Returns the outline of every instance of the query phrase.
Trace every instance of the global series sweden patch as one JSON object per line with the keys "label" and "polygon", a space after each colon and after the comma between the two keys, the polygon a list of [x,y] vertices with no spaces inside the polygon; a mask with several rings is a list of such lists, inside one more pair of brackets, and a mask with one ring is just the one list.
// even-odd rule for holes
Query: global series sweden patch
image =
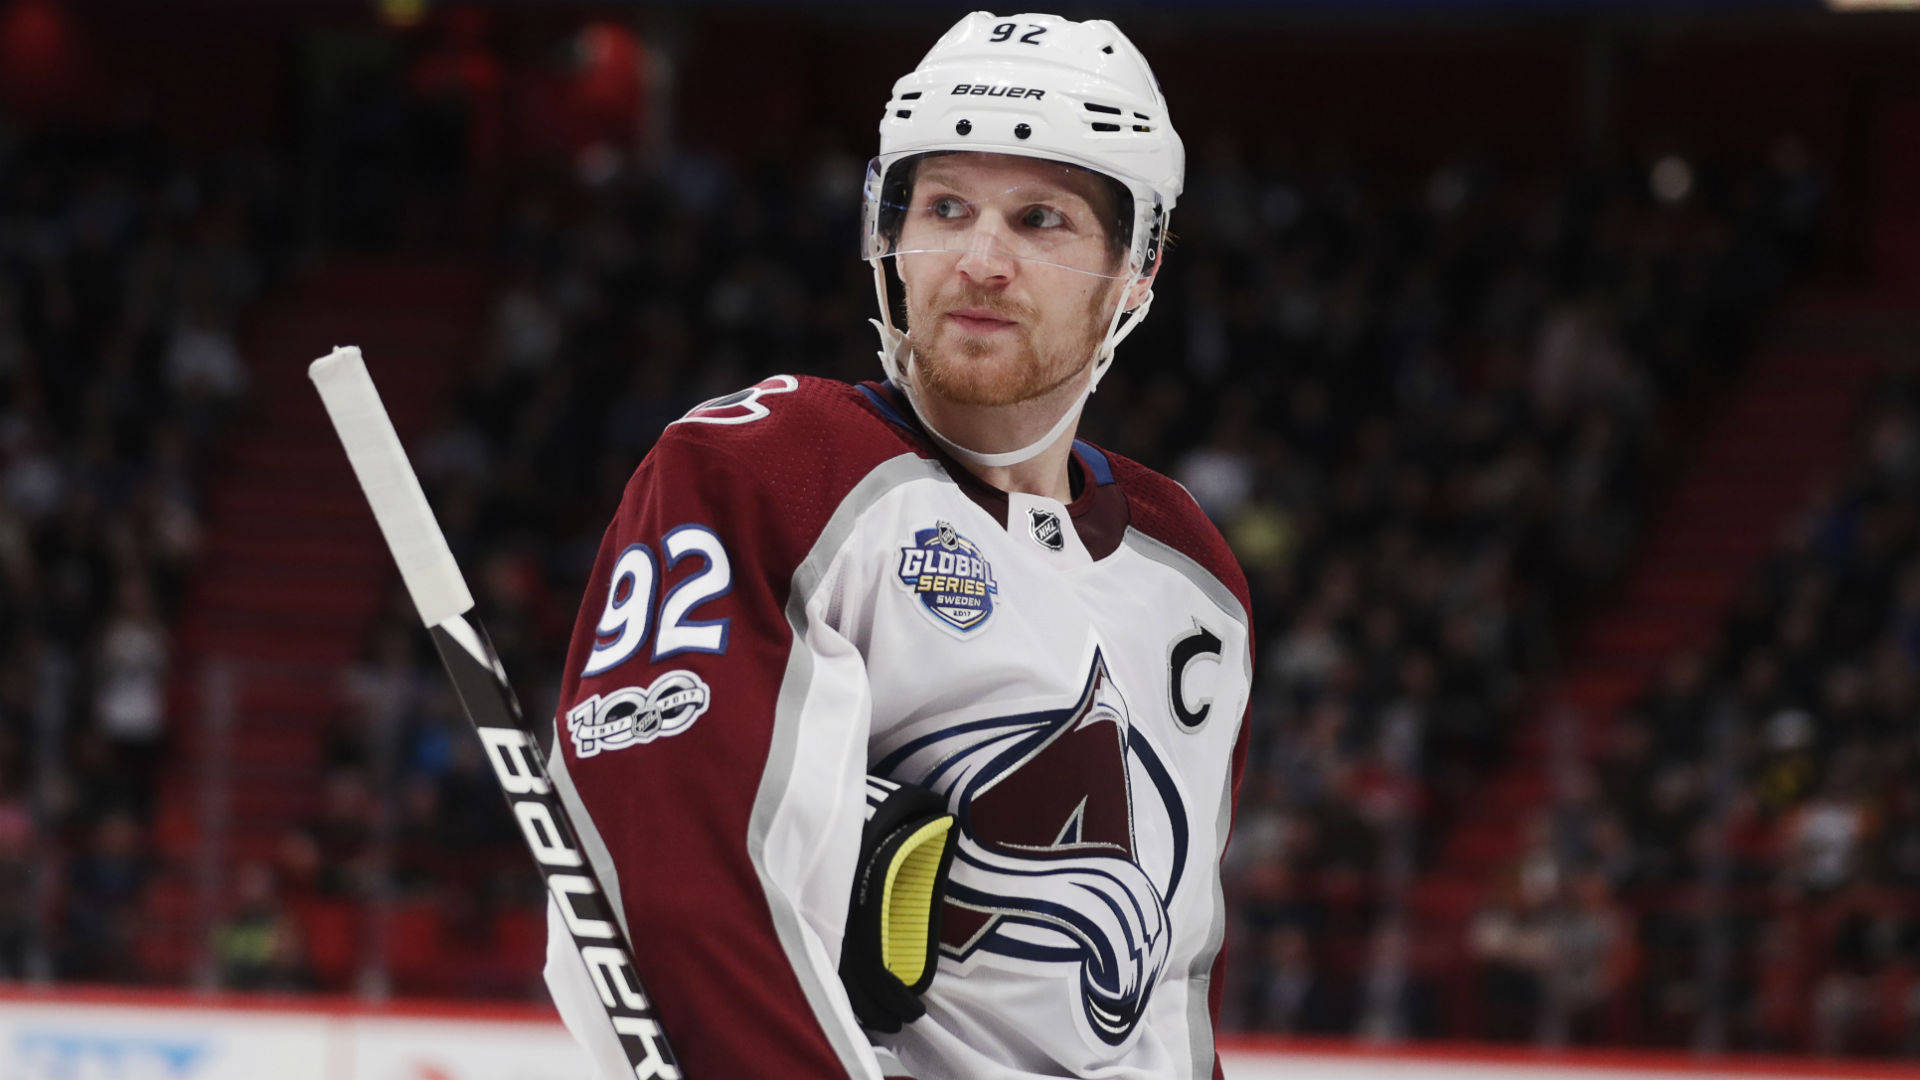
{"label": "global series sweden patch", "polygon": [[939,521],[934,528],[916,530],[913,546],[900,548],[898,579],[941,623],[964,635],[979,628],[993,612],[997,586],[990,566],[974,543],[959,534],[949,522]]}

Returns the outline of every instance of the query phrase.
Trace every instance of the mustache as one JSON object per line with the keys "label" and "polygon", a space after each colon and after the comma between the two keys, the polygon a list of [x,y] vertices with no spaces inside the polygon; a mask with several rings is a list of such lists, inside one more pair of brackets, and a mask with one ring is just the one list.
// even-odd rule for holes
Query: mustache
{"label": "mustache", "polygon": [[938,297],[933,309],[941,312],[965,309],[982,309],[990,312],[993,317],[1026,324],[1033,320],[1035,313],[1032,306],[1008,300],[1005,296],[980,290],[961,288]]}

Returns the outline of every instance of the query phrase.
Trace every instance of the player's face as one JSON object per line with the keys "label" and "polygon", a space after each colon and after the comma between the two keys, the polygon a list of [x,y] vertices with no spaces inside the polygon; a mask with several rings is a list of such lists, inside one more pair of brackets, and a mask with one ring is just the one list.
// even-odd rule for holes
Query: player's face
{"label": "player's face", "polygon": [[920,388],[956,402],[973,405],[1007,405],[1039,397],[1073,379],[1092,361],[1125,283],[1120,274],[1125,254],[1112,239],[1113,197],[1100,177],[1053,163],[1012,155],[964,153],[933,157],[921,163],[902,222],[899,249],[897,267],[905,288],[909,330]]}

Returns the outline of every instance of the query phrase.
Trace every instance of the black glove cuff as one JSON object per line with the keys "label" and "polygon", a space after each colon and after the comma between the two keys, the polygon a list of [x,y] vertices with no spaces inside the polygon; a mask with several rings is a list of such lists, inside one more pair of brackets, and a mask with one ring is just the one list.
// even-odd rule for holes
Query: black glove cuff
{"label": "black glove cuff", "polygon": [[929,987],[936,969],[944,882],[955,850],[954,819],[947,813],[945,799],[926,789],[869,776],[867,791],[868,810],[852,892],[840,971],[857,1015],[868,1027],[890,1032],[925,1013],[918,996]]}

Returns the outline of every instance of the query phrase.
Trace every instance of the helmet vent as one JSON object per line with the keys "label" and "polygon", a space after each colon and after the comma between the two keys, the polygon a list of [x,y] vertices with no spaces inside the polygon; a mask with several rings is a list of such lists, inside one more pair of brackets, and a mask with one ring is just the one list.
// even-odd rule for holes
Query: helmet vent
{"label": "helmet vent", "polygon": [[1102,53],[1110,55],[1114,53],[1114,47],[1110,44],[1102,47]]}
{"label": "helmet vent", "polygon": [[922,91],[912,91],[901,94],[901,100],[918,100],[922,95]]}
{"label": "helmet vent", "polygon": [[[1117,120],[1125,116],[1125,112],[1118,107],[1091,102],[1083,102],[1083,107],[1086,111],[1113,117]],[[1096,121],[1089,121],[1092,130],[1096,132],[1116,133],[1124,130],[1122,122]],[[1152,129],[1135,123],[1132,129],[1137,132],[1147,132]],[[1134,116],[1145,119],[1141,114],[1135,112]]]}
{"label": "helmet vent", "polygon": [[903,119],[909,119],[912,114],[911,110],[896,110],[894,115],[898,118]]}

